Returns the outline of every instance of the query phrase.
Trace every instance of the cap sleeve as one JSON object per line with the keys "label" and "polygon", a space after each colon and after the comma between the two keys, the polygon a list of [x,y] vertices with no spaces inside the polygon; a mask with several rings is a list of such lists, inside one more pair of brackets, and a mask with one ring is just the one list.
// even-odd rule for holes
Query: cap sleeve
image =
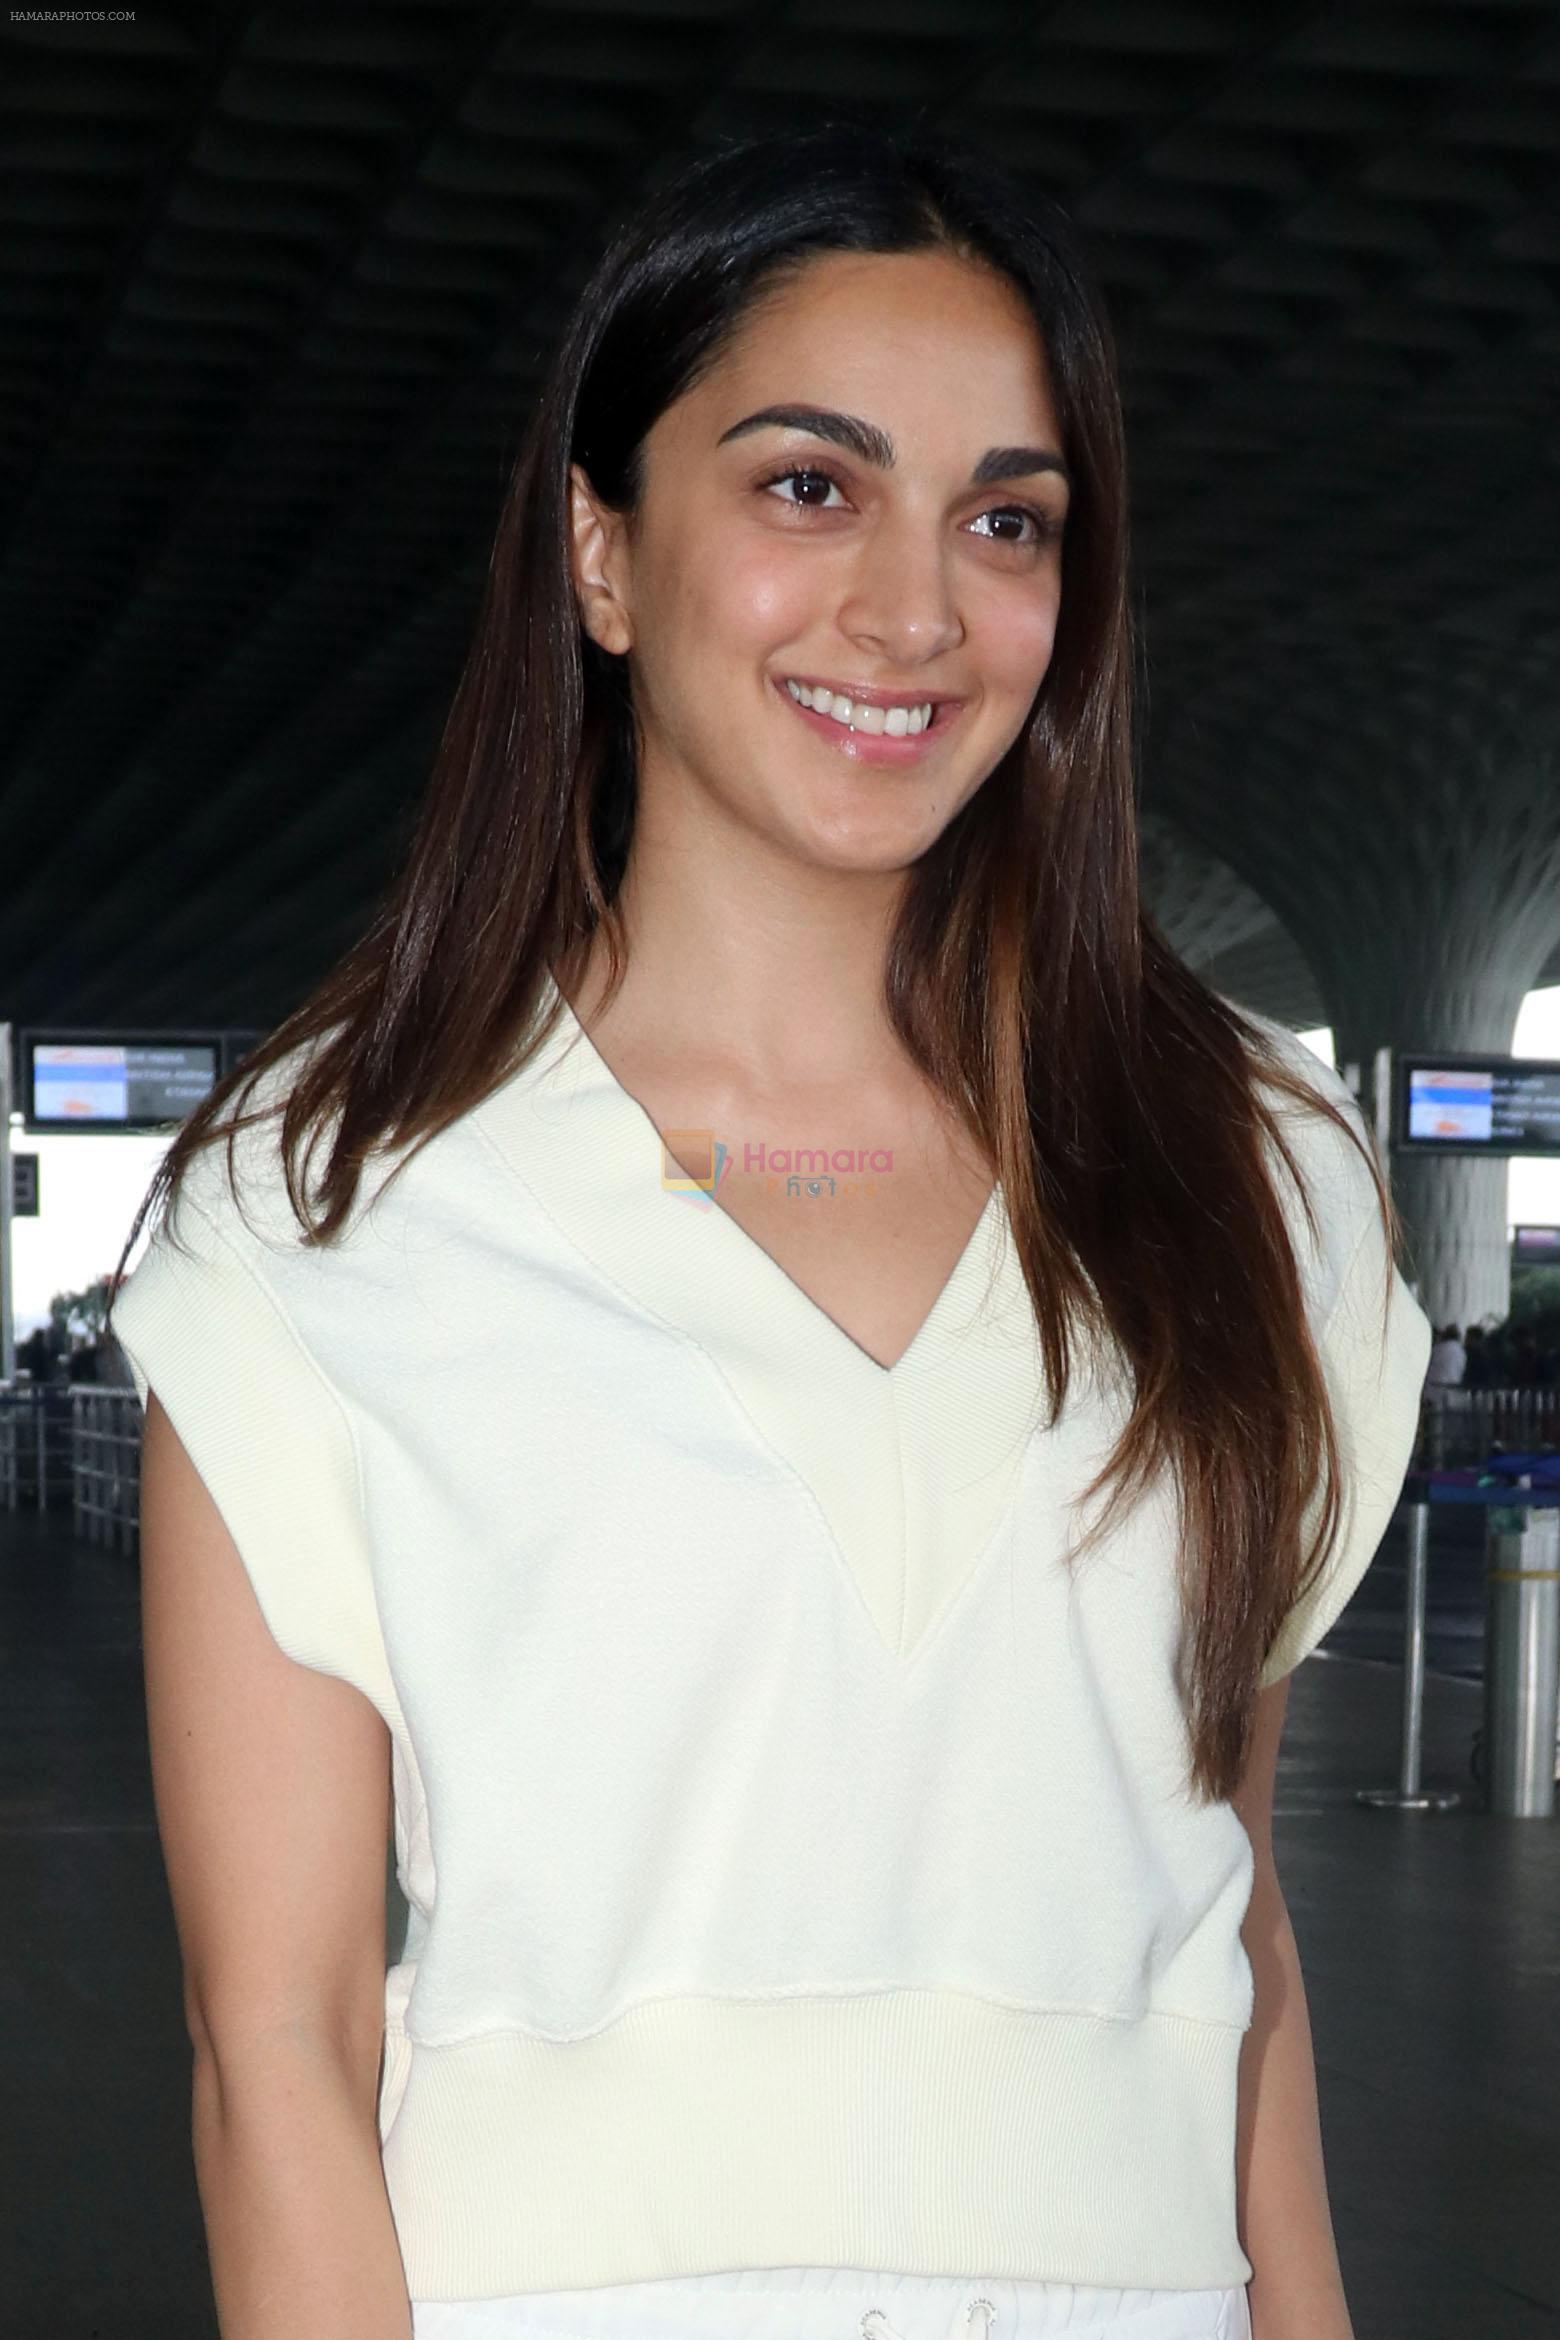
{"label": "cap sleeve", "polygon": [[[1339,1444],[1340,1514],[1331,1553],[1286,1616],[1258,1678],[1263,1689],[1285,1676],[1311,1652],[1341,1614],[1373,1559],[1400,1496],[1415,1444],[1421,1395],[1433,1337],[1431,1326],[1394,1260],[1389,1266],[1386,1238],[1369,1169],[1342,1131],[1318,1115],[1297,1148],[1320,1224],[1319,1240],[1296,1228],[1302,1287],[1332,1403]],[[1341,1078],[1307,1050],[1306,1076],[1341,1108],[1355,1130],[1369,1142],[1358,1106]],[[1313,1537],[1321,1501],[1318,1491],[1307,1515],[1307,1535]]]}
{"label": "cap sleeve", "polygon": [[340,1398],[305,1347],[246,1241],[220,1224],[212,1201],[212,1157],[222,1153],[221,1142],[194,1157],[170,1218],[159,1223],[113,1304],[112,1326],[127,1356],[141,1405],[154,1389],[230,1532],[274,1640],[295,1662],[353,1683],[389,1721],[399,1714],[378,1620],[352,1429]]}

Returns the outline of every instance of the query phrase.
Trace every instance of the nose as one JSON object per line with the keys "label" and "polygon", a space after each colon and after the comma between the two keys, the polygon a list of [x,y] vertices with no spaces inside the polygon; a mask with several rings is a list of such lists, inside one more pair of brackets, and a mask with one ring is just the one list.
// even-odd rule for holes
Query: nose
{"label": "nose", "polygon": [[897,520],[886,518],[863,540],[837,620],[843,633],[893,667],[911,668],[960,645],[965,637],[948,558],[937,531],[907,515]]}

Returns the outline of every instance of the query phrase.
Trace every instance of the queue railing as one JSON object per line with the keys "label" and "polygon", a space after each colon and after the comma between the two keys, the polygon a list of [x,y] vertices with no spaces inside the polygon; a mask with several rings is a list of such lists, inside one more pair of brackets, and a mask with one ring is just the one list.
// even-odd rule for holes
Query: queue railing
{"label": "queue railing", "polygon": [[1416,1458],[1422,1468],[1463,1467],[1477,1462],[1498,1449],[1529,1451],[1543,1448],[1560,1449],[1560,1384],[1487,1388],[1431,1387],[1426,1390],[1422,1413],[1420,1447]]}
{"label": "queue railing", "polygon": [[115,1546],[128,1554],[136,1549],[139,1532],[139,1494],[142,1412],[134,1387],[83,1383],[72,1387],[71,1454],[72,1497],[75,1532],[85,1540]]}
{"label": "queue railing", "polygon": [[15,1511],[28,1508],[44,1511],[69,1499],[71,1487],[70,1394],[66,1386],[22,1380],[0,1384],[0,1509]]}

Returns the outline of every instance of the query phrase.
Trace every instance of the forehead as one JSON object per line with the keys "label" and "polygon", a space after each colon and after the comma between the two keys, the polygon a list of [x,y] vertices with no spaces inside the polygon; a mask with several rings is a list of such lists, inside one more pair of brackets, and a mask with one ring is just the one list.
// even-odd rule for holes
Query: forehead
{"label": "forehead", "polygon": [[747,410],[786,400],[833,407],[882,425],[910,456],[920,444],[930,452],[1059,434],[1045,349],[1036,319],[1019,290],[994,270],[941,250],[905,254],[828,253],[815,258],[749,306],[713,367],[662,420],[686,410],[686,421],[711,438]]}

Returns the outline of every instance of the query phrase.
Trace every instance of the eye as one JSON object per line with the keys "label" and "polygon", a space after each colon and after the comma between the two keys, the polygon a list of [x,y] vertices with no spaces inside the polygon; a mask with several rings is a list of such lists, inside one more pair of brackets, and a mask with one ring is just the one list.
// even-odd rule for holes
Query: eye
{"label": "eye", "polygon": [[[992,535],[989,540],[1016,549],[1037,549],[1062,538],[1065,520],[1039,508],[1017,504],[1005,507],[995,507],[978,516],[981,521],[1017,523],[1021,530],[1026,524],[1030,534],[1011,532]],[[792,511],[828,510],[827,495],[833,489],[845,493],[833,472],[815,464],[804,466],[792,465],[769,474],[757,484],[764,493],[802,481],[810,492],[794,497],[789,495],[776,498]]]}
{"label": "eye", "polygon": [[[806,481],[815,489],[820,487],[826,491],[839,486],[832,474],[815,467],[793,466],[785,470],[773,473],[758,484],[767,491],[794,481]],[[823,500],[815,495],[799,501],[786,497],[776,499],[789,505],[793,509],[810,509],[823,508]]]}
{"label": "eye", "polygon": [[993,541],[1020,547],[1039,546],[1059,540],[1063,535],[1065,524],[1064,519],[1033,507],[1016,505],[991,509],[978,517],[983,520],[1027,522],[1032,533],[1027,537],[1011,534],[995,537]]}

